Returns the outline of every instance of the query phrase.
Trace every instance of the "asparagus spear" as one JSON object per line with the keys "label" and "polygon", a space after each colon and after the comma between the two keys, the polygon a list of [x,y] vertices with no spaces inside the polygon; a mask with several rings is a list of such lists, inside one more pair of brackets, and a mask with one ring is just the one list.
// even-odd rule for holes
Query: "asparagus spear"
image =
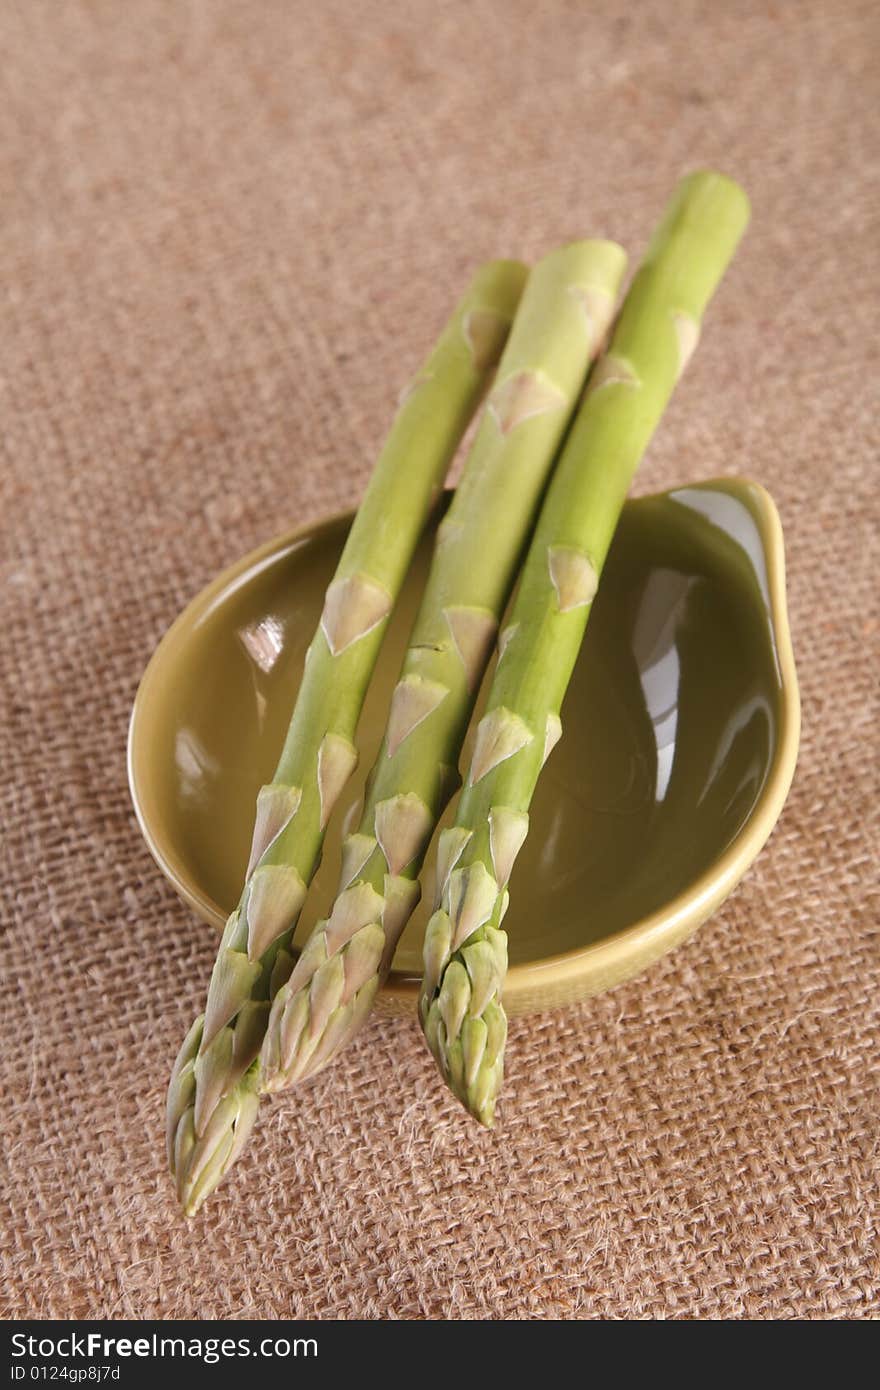
{"label": "asparagus spear", "polygon": [[336,800],[356,764],[355,729],[387,621],[437,490],[500,353],[527,276],[526,267],[514,261],[497,261],[480,268],[423,367],[405,393],[326,594],[321,620],[310,647],[287,737],[274,778],[258,794],[252,847],[243,893],[224,930],[203,1013],[188,1033],[173,1068],[167,1103],[167,1154],[182,1205],[191,1216],[231,1166],[253,1122],[258,1101],[253,1073],[269,1014],[269,1001],[292,970],[291,937],[319,858],[325,827]]}
{"label": "asparagus spear", "polygon": [[464,733],[541,493],[591,361],[609,326],[625,262],[624,252],[611,242],[585,241],[554,251],[533,269],[500,363],[497,377],[455,497],[440,528],[427,585],[393,697],[386,734],[370,780],[359,830],[344,841],[341,886],[329,917],[316,925],[288,982],[276,993],[261,1054],[262,1090],[275,1091],[322,1068],[345,1046],[366,1016],[392,959],[398,938],[419,897],[418,870],[433,828],[457,782],[456,766]]}
{"label": "asparagus spear", "polygon": [[528,809],[542,766],[562,733],[559,711],[577,656],[604,561],[630,480],[697,341],[702,315],[733,254],[748,220],[748,200],[738,185],[715,173],[699,173],[685,179],[673,196],[623,306],[607,355],[597,364],[563,450],[526,559],[516,600],[499,642],[499,658],[485,712],[477,728],[472,759],[454,826],[441,835],[438,857],[437,907],[426,929],[420,1015],[427,1041],[450,1088],[480,1122],[491,1127],[502,1076],[507,1025],[501,998],[507,963],[507,936],[500,926],[508,903],[508,880],[529,827]]}

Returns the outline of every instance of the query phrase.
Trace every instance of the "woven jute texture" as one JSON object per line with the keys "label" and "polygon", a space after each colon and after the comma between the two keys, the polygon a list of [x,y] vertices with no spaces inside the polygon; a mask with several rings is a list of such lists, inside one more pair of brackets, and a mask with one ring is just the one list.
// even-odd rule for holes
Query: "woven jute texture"
{"label": "woven jute texture", "polygon": [[[367,6],[352,1],[22,0],[1,9],[0,181],[2,292],[2,740],[4,973],[2,1303],[6,1315],[412,1318],[865,1317],[878,1314],[877,753],[877,258],[876,5],[851,2],[582,4],[582,0],[423,0]],[[169,621],[212,575],[263,539],[358,499],[404,381],[479,259],[499,254],[532,258],[573,235],[614,235],[637,257],[676,178],[698,165],[716,165],[744,182],[753,199],[753,227],[709,316],[703,344],[639,475],[638,490],[745,472],[769,486],[782,514],[805,729],[795,785],[777,831],[740,889],[689,943],[638,979],[591,1003],[512,1024],[501,1128],[481,1134],[443,1092],[413,1021],[375,1019],[332,1071],[273,1104],[224,1192],[189,1226],[174,1206],[162,1154],[164,1086],[178,1042],[203,1000],[215,939],[173,896],[142,844],[126,792],[126,725],[139,676]]]}

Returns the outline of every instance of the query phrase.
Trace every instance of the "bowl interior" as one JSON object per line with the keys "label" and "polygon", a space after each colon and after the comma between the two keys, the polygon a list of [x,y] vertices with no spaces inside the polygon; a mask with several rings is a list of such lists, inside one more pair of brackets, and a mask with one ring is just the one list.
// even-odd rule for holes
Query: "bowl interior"
{"label": "bowl interior", "polygon": [[[743,482],[690,487],[626,504],[563,712],[564,738],[548,762],[533,804],[531,831],[516,866],[507,921],[512,963],[533,962],[607,938],[659,911],[710,869],[741,832],[759,802],[777,747],[784,695],[771,610],[759,490]],[[142,825],[158,862],[206,919],[221,923],[238,899],[248,855],[256,790],[272,777],[308,645],[348,527],[347,517],[272,543],[225,574],[191,604],[157,650],[139,693],[131,741],[132,784]],[[379,745],[387,706],[428,566],[430,535],[425,541],[390,626],[357,734],[362,760],[328,832],[324,860],[296,935],[299,941],[330,905],[337,876],[340,839],[357,814],[364,779]],[[418,976],[421,940],[431,888],[396,951],[395,972]]]}

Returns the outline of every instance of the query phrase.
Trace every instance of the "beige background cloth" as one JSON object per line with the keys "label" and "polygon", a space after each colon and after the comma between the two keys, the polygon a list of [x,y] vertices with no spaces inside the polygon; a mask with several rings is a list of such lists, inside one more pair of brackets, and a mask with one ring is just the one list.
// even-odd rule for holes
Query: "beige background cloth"
{"label": "beige background cloth", "polygon": [[[4,966],[2,1300],[6,1315],[210,1317],[863,1317],[880,1312],[878,1257],[877,811],[877,432],[878,26],[872,1],[588,4],[581,0],[413,0],[409,3],[153,0],[8,0],[0,20],[2,272],[2,741]],[[753,227],[714,307],[701,349],[639,476],[637,490],[746,472],[771,488],[785,523],[793,631],[805,709],[802,751],[793,791],[776,834],[739,890],[690,943],[635,981],[592,1003],[513,1024],[501,1128],[479,1134],[439,1086],[414,1022],[374,1020],[333,1071],[273,1104],[224,1194],[191,1226],[178,1217],[162,1162],[164,1085],[177,1044],[203,998],[215,944],[158,874],[137,831],[126,788],[125,733],[138,678],[167,624],[215,572],[278,530],[357,500],[404,381],[477,262],[495,254],[535,257],[566,237],[611,234],[637,255],[679,174],[713,164],[745,182],[754,203]]]}

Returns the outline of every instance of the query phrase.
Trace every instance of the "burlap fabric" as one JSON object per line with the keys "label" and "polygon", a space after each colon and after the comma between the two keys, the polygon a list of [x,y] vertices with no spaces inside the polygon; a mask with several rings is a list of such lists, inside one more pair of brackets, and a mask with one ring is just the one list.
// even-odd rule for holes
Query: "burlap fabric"
{"label": "burlap fabric", "polygon": [[[2,1268],[7,1315],[427,1317],[861,1317],[878,1312],[877,1189],[877,634],[876,248],[878,244],[876,6],[867,2],[583,4],[577,0],[213,3],[24,0],[2,7],[2,130],[2,735],[4,979]],[[164,1087],[172,1056],[204,992],[215,943],[164,883],[138,835],[125,784],[125,728],[141,669],[174,614],[220,568],[285,525],[313,518],[358,498],[406,371],[416,363],[477,260],[497,253],[533,257],[573,234],[613,234],[637,254],[680,172],[715,164],[744,181],[755,204],[752,231],[714,308],[703,346],[639,477],[638,490],[745,471],[773,490],[786,528],[793,631],[804,700],[804,741],[793,793],[775,836],[738,892],[690,943],[639,979],[588,1005],[512,1024],[502,1128],[479,1134],[444,1094],[413,1022],[374,1021],[340,1065],[268,1111],[235,1179],[190,1227],[177,1216],[162,1161]]]}

